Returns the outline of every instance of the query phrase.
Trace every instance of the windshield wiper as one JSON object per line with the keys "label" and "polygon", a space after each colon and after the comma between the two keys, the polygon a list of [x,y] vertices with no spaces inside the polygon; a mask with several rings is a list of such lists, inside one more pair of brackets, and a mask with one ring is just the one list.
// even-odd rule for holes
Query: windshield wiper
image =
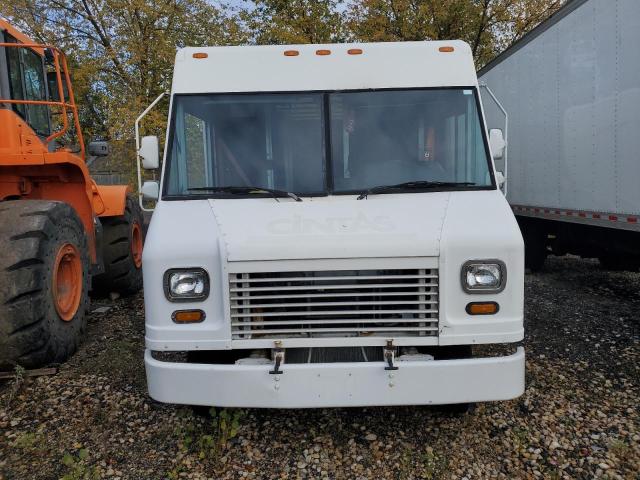
{"label": "windshield wiper", "polygon": [[301,202],[303,200],[295,194],[287,191],[261,187],[247,186],[211,186],[207,187],[198,187],[188,188],[187,191],[204,191],[226,193],[237,194],[241,195],[257,193],[269,193],[277,200],[280,198],[291,198],[297,202]]}
{"label": "windshield wiper", "polygon": [[471,186],[476,185],[474,182],[453,182],[431,181],[410,181],[392,185],[381,185],[370,188],[362,192],[357,199],[360,200],[365,199],[370,194],[375,194],[415,189],[426,189],[444,187]]}

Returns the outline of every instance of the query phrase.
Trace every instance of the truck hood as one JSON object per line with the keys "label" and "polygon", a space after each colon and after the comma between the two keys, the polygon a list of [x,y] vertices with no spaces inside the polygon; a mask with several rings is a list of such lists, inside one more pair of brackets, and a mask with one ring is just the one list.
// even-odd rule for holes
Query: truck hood
{"label": "truck hood", "polygon": [[438,256],[440,252],[440,240],[451,192],[434,192],[397,195],[393,194],[371,196],[367,199],[357,201],[354,196],[341,196],[306,198],[301,202],[295,202],[289,199],[211,199],[209,203],[217,222],[223,249],[229,261],[316,259],[320,258],[389,257],[429,257]]}

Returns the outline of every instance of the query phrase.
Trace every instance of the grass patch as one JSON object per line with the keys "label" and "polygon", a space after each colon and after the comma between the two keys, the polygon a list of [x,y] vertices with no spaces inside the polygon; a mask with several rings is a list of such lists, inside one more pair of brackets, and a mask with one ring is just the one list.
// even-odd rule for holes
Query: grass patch
{"label": "grass patch", "polygon": [[61,478],[61,480],[96,480],[100,478],[100,472],[98,467],[88,465],[89,454],[87,449],[80,449],[76,455],[68,453],[63,456],[62,463],[66,469],[66,473]]}
{"label": "grass patch", "polygon": [[199,461],[209,463],[215,471],[220,472],[222,465],[221,460],[231,440],[237,436],[241,420],[245,414],[244,410],[234,409],[217,409],[213,406],[210,410],[210,416],[203,425],[198,425],[192,418],[174,432],[177,438],[180,463],[166,474],[169,479],[177,479],[186,469],[183,461],[186,456],[196,456]]}

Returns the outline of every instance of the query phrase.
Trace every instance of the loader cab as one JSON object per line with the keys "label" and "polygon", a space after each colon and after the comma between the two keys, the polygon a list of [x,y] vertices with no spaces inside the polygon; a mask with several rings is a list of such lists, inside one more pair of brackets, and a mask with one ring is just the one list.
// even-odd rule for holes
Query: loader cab
{"label": "loader cab", "polygon": [[[45,55],[31,48],[11,48],[5,47],[0,57],[0,97],[21,100],[47,101],[49,97],[47,82]],[[50,110],[48,105],[14,104],[9,107],[40,137],[48,137],[52,130]],[[7,43],[22,43],[6,30],[0,32],[0,42]]]}

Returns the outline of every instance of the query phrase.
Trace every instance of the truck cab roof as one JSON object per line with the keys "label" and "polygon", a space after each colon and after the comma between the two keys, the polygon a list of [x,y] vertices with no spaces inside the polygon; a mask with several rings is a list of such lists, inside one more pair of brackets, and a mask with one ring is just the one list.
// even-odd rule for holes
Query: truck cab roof
{"label": "truck cab roof", "polygon": [[249,92],[322,91],[376,89],[387,89],[476,86],[477,80],[471,49],[467,43],[458,40],[450,41],[393,42],[381,43],[293,45],[225,47],[186,47],[177,51],[172,92],[177,94]]}

